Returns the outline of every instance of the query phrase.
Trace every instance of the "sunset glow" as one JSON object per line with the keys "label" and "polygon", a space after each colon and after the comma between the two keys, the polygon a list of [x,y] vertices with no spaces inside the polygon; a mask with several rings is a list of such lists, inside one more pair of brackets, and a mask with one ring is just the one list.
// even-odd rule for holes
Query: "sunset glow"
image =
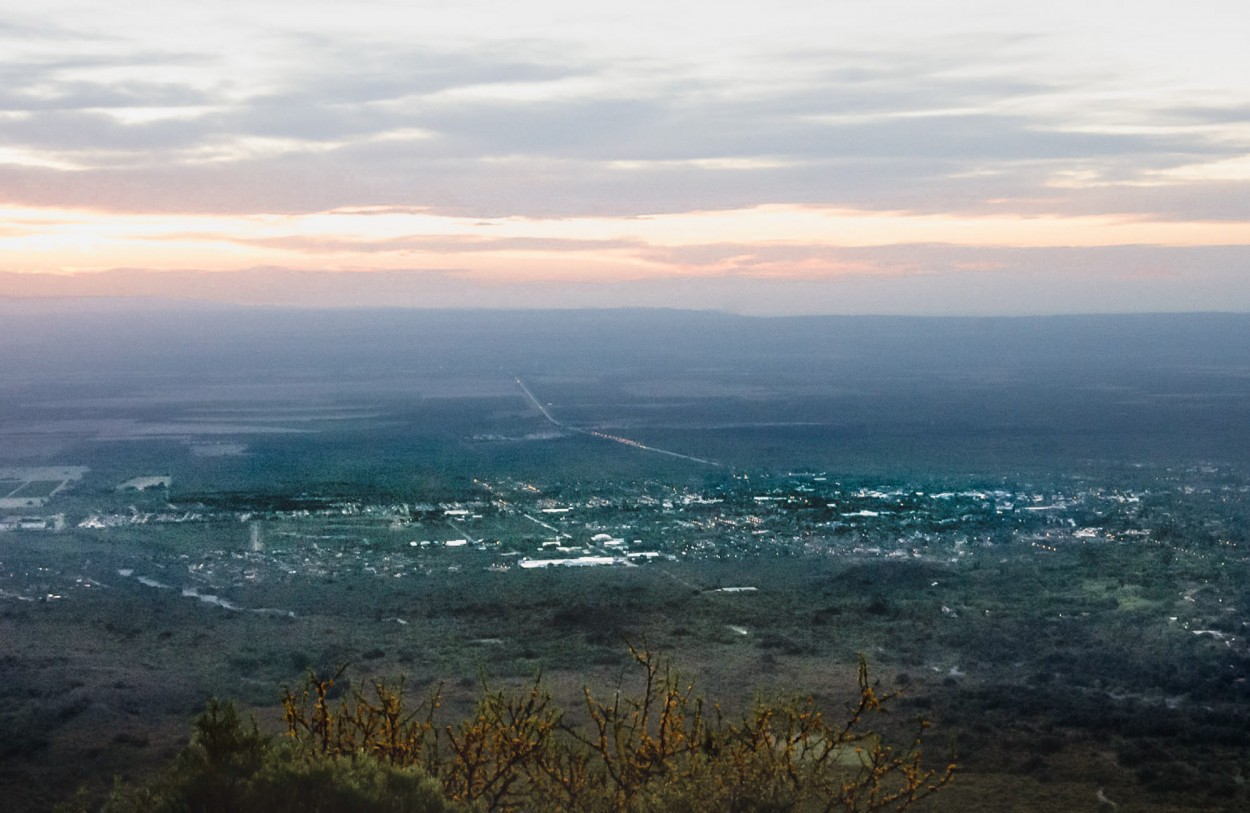
{"label": "sunset glow", "polygon": [[[927,312],[965,312],[969,269],[998,293],[979,310],[1034,313],[1037,274],[1070,288],[1072,299],[1046,306],[1079,310],[1250,309],[1250,58],[1230,34],[1240,3],[1207,2],[1202,15],[1180,18],[1168,2],[1135,3],[1132,20],[1066,0],[1037,13],[968,2],[781,2],[768,9],[730,3],[714,20],[654,3],[609,9],[557,2],[458,4],[454,10],[391,4],[184,5],[58,3],[36,14],[8,14],[0,29],[6,87],[0,94],[0,295],[141,295],[310,304],[392,304],[361,287],[367,273],[389,273],[412,305],[471,306],[475,289],[572,283],[576,294],[544,289],[542,301],[557,306],[665,305],[773,312],[916,310],[895,282],[900,276],[932,278],[939,288],[922,298]],[[272,295],[291,274],[337,275],[329,293]],[[801,296],[741,294],[743,280],[808,283]],[[225,273],[247,283],[188,285],[195,275]],[[703,281],[698,291],[665,287],[691,278]],[[1158,283],[1140,287],[1144,267]],[[1075,268],[1090,285],[1071,285]]]}

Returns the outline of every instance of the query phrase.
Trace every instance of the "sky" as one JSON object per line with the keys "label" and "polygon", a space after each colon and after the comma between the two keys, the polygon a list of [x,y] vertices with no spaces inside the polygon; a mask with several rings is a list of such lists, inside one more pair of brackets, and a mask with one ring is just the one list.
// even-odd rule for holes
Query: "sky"
{"label": "sky", "polygon": [[1034,4],[947,0],[807,0],[595,3],[546,0],[427,2],[43,1],[0,0],[0,296],[132,296],[300,306],[514,307],[677,307],[752,313],[1019,314],[1160,311],[1250,311],[1250,50],[1243,45],[1250,14],[1242,0],[1055,0]]}

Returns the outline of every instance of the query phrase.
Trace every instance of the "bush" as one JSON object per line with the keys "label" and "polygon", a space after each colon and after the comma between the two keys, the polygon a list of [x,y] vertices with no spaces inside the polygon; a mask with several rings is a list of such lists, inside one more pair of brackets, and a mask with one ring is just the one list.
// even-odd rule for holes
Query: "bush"
{"label": "bush", "polygon": [[404,683],[373,682],[368,690],[355,688],[334,700],[342,671],[329,678],[310,674],[299,690],[283,690],[288,735],[279,744],[240,719],[233,705],[212,701],[195,723],[192,742],[165,774],[139,789],[118,785],[102,809],[107,812],[205,813],[377,811],[412,813],[451,811],[740,811],[744,813],[781,813],[785,811],[903,811],[946,786],[955,774],[953,760],[931,768],[923,760],[922,735],[928,724],[918,719],[914,737],[902,747],[891,745],[867,725],[870,717],[884,712],[893,694],[879,694],[861,658],[858,698],[832,720],[809,697],[758,703],[738,721],[727,719],[647,649],[628,650],[641,673],[641,688],[636,697],[617,691],[609,703],[584,690],[586,726],[571,726],[538,681],[524,691],[484,691],[473,714],[458,723],[438,722],[439,692],[413,707],[404,697]]}
{"label": "bush", "polygon": [[344,813],[441,813],[460,809],[445,800],[437,783],[418,769],[393,766],[365,754],[339,755],[310,758],[288,743],[278,743],[259,733],[254,722],[244,726],[232,704],[210,700],[205,712],[195,721],[193,740],[165,773],[144,787],[132,788],[119,783],[101,810],[105,813]]}
{"label": "bush", "polygon": [[883,713],[894,694],[879,695],[861,658],[858,698],[836,722],[828,719],[811,698],[758,703],[741,721],[727,720],[648,650],[629,649],[642,674],[641,692],[633,698],[617,692],[609,703],[584,690],[587,727],[571,727],[538,682],[521,692],[485,692],[472,716],[458,724],[437,724],[438,692],[411,710],[406,707],[402,682],[394,687],[375,681],[369,694],[359,691],[336,705],[329,703],[335,680],[310,677],[299,692],[286,691],[284,701],[289,736],[305,754],[328,756],[366,754],[394,766],[417,767],[439,782],[448,799],[490,811],[551,810],[619,811],[682,810],[784,811],[903,811],[945,786],[954,777],[955,763],[929,768],[923,761],[922,734],[928,723],[918,719],[914,738],[903,747],[890,746],[866,724],[871,716]]}

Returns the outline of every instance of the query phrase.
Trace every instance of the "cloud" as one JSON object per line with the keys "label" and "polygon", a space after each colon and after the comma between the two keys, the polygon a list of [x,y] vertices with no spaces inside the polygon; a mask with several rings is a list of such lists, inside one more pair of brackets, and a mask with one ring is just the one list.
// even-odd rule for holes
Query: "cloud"
{"label": "cloud", "polygon": [[0,296],[130,296],[308,307],[438,307],[442,308],[605,307],[712,308],[744,313],[1017,314],[1250,310],[1250,293],[1238,281],[1250,258],[1246,247],[1165,249],[1126,247],[1092,250],[1054,249],[1017,250],[914,246],[843,250],[845,272],[833,275],[718,274],[595,280],[558,279],[523,282],[495,278],[479,279],[462,269],[400,270],[364,274],[272,267],[233,272],[116,270],[97,273],[54,276],[0,273]]}
{"label": "cloud", "polygon": [[[11,63],[1,75],[27,78],[0,92],[0,107],[23,115],[0,119],[0,144],[44,167],[0,167],[7,202],[103,206],[135,211],[309,211],[359,204],[420,205],[462,214],[551,216],[596,213],[634,214],[786,203],[932,211],[951,206],[982,210],[1014,200],[1066,202],[1049,184],[1056,173],[1075,169],[1112,184],[1134,182],[1143,174],[1241,154],[1242,145],[1184,132],[1099,132],[1072,126],[1074,122],[1030,111],[1026,100],[1051,99],[1061,106],[1069,88],[1011,73],[979,53],[944,48],[923,54],[883,50],[807,51],[794,54],[783,79],[769,80],[779,64],[761,58],[758,80],[730,85],[680,66],[645,64],[622,75],[619,63],[541,42],[490,43],[460,50],[389,44],[369,46],[325,33],[279,37],[285,70],[248,89],[174,82],[86,80],[91,70],[117,67],[117,58],[80,57]],[[197,65],[212,77],[209,54],[147,52],[135,54],[131,66]],[[1172,111],[1173,120],[1228,121],[1238,109],[1189,106]],[[117,110],[165,109],[168,116],[119,118]]]}
{"label": "cloud", "polygon": [[[715,17],[671,7],[661,27],[633,6],[589,9],[580,3],[467,4],[403,15],[391,4],[288,3],[241,12],[232,0],[197,7],[177,26],[165,7],[59,8],[0,24],[0,203],[76,211],[62,223],[0,244],[0,268],[154,267],[376,269],[441,269],[458,284],[586,280],[587,302],[609,290],[606,279],[707,281],[703,292],[727,302],[766,279],[789,289],[870,279],[975,279],[976,269],[1001,269],[1020,284],[1043,271],[986,248],[956,256],[952,244],[1022,248],[1033,259],[1039,246],[1084,245],[1089,259],[1119,270],[1127,254],[1095,250],[1112,243],[1247,243],[1235,230],[1250,219],[1250,114],[1242,71],[1213,70],[1199,43],[1152,25],[1175,14],[1158,3],[1119,23],[1159,47],[1149,55],[1092,35],[1111,30],[1112,17],[1064,0],[1041,11],[1004,7],[976,16],[961,2],[894,5],[913,14],[890,16],[877,3],[823,4],[783,0],[784,9],[731,6]],[[448,231],[379,231],[359,217],[350,229],[297,225],[254,230],[254,221],[386,209],[456,219]],[[183,212],[207,218],[166,232],[145,230],[152,219]],[[133,233],[79,215],[134,219]],[[417,277],[378,277],[401,290]],[[157,285],[136,272],[123,278],[139,287]],[[595,221],[584,234],[556,227]],[[266,269],[257,279],[296,280]],[[1089,13],[1092,29],[1068,26]]]}

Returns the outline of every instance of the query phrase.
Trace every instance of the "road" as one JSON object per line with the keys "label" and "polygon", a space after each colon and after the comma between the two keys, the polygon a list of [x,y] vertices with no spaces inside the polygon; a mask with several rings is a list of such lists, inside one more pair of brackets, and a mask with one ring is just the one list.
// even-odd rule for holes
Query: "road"
{"label": "road", "polygon": [[516,377],[516,382],[529,401],[544,417],[549,422],[558,428],[567,429],[572,429],[572,431],[581,431],[566,426],[554,418],[541,402],[536,398],[532,392],[520,377]]}
{"label": "road", "polygon": [[652,446],[627,438],[596,431],[570,426],[556,419],[538,399],[520,377],[516,377],[515,381],[528,400],[543,416],[549,423],[562,430],[595,437],[635,448],[641,450],[661,454],[702,464],[718,467],[723,467],[722,463]]}

